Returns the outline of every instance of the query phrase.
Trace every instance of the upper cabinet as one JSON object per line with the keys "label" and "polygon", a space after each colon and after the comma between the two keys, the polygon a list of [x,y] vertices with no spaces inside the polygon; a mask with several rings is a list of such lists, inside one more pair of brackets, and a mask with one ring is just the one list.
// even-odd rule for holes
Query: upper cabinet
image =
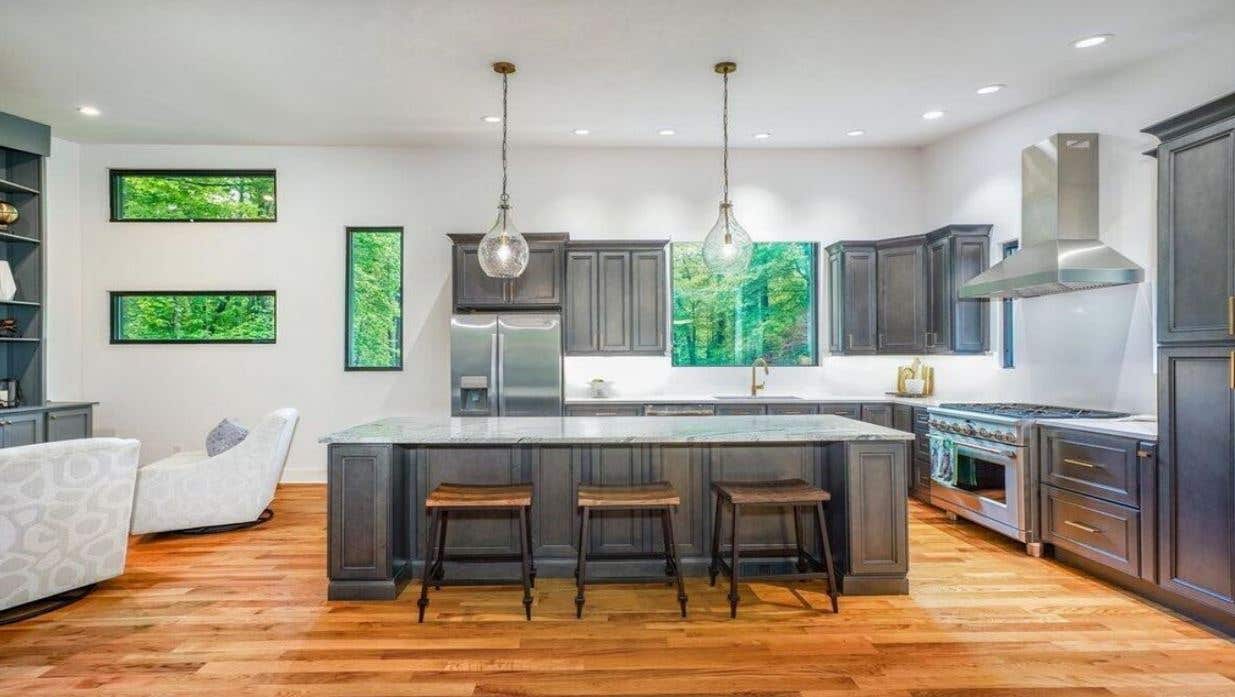
{"label": "upper cabinet", "polygon": [[923,235],[867,242],[841,242],[828,246],[831,325],[829,331],[830,350],[837,355],[938,353],[945,354],[983,353],[989,350],[989,300],[962,300],[958,288],[989,266],[990,225],[950,225]]}
{"label": "upper cabinet", "polygon": [[564,310],[565,353],[574,355],[617,354],[663,355],[667,347],[667,292],[665,247],[667,240],[630,242],[573,242],[566,247],[566,290]]}
{"label": "upper cabinet", "polygon": [[482,235],[448,235],[453,243],[453,288],[454,306],[456,310],[558,309],[563,303],[563,257],[567,235],[563,233],[533,233],[524,235],[529,242],[529,261],[524,273],[513,279],[492,278],[485,274],[479,264],[478,247]]}
{"label": "upper cabinet", "polygon": [[1158,341],[1163,344],[1235,341],[1235,145],[1235,94],[1144,129],[1163,140],[1156,152],[1158,159]]}

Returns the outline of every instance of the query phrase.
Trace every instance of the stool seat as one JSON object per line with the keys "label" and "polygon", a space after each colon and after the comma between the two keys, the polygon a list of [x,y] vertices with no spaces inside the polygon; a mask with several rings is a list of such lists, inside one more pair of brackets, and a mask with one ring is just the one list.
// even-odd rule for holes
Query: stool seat
{"label": "stool seat", "polygon": [[676,506],[680,504],[680,497],[670,483],[662,482],[624,486],[609,486],[579,485],[576,505],[595,508],[630,508]]}
{"label": "stool seat", "polygon": [[447,507],[451,508],[488,507],[527,507],[531,505],[533,489],[532,484],[492,485],[441,483],[427,496],[425,504],[426,508]]}
{"label": "stool seat", "polygon": [[719,495],[736,504],[797,504],[824,502],[830,501],[831,497],[830,492],[800,479],[788,479],[771,481],[718,481],[713,483],[713,488]]}

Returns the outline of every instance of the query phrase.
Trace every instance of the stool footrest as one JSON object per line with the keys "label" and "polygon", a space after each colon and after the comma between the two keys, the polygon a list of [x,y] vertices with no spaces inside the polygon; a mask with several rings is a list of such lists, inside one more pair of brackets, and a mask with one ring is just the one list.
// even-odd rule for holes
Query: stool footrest
{"label": "stool footrest", "polygon": [[452,554],[448,553],[439,557],[435,557],[435,563],[440,562],[480,563],[501,562],[522,563],[522,556],[518,554]]}
{"label": "stool footrest", "polygon": [[520,586],[524,583],[521,578],[510,579],[504,578],[442,578],[429,581],[428,585],[437,587],[458,586]]}

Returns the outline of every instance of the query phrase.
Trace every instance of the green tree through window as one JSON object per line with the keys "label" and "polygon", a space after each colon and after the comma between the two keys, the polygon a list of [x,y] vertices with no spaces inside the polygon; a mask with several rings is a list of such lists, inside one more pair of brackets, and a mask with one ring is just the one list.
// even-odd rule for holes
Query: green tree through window
{"label": "green tree through window", "polygon": [[755,243],[751,265],[742,274],[720,275],[711,273],[704,264],[698,243],[676,243],[671,246],[673,315],[672,334],[672,363],[676,366],[748,366],[759,356],[776,366],[816,365],[818,361],[815,322],[817,251],[815,243]]}
{"label": "green tree through window", "polygon": [[397,370],[402,368],[402,292],[403,228],[349,228],[347,232],[348,255],[347,287],[346,370]]}
{"label": "green tree through window", "polygon": [[112,343],[273,343],[276,338],[276,297],[274,291],[168,292],[112,292],[111,297]]}
{"label": "green tree through window", "polygon": [[174,222],[251,221],[272,223],[277,217],[276,180],[275,171],[147,170],[111,170],[112,219],[116,221],[145,222],[169,221]]}

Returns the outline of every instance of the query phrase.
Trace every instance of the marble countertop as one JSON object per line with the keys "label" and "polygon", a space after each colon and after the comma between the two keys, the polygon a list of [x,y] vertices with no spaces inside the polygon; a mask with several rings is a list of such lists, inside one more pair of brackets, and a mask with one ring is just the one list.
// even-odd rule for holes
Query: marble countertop
{"label": "marble countertop", "polygon": [[629,417],[392,417],[356,426],[322,437],[319,442],[329,444],[382,444],[391,443],[437,445],[474,444],[506,445],[519,444],[747,443],[756,442],[827,442],[877,440],[913,440],[913,434],[833,415],[787,415],[779,416]]}
{"label": "marble countertop", "polygon": [[1040,425],[1057,426],[1090,432],[1149,440],[1157,440],[1158,436],[1157,422],[1155,417],[1141,415],[1116,419],[1044,419],[1036,422]]}
{"label": "marble countertop", "polygon": [[868,403],[887,402],[926,407],[936,406],[948,400],[941,400],[935,397],[899,397],[883,393],[860,395],[840,395],[778,394],[772,393],[756,398],[719,399],[713,395],[669,395],[631,396],[621,395],[607,398],[583,397],[566,397],[563,402],[567,405],[644,404],[688,403],[711,404],[826,403]]}

